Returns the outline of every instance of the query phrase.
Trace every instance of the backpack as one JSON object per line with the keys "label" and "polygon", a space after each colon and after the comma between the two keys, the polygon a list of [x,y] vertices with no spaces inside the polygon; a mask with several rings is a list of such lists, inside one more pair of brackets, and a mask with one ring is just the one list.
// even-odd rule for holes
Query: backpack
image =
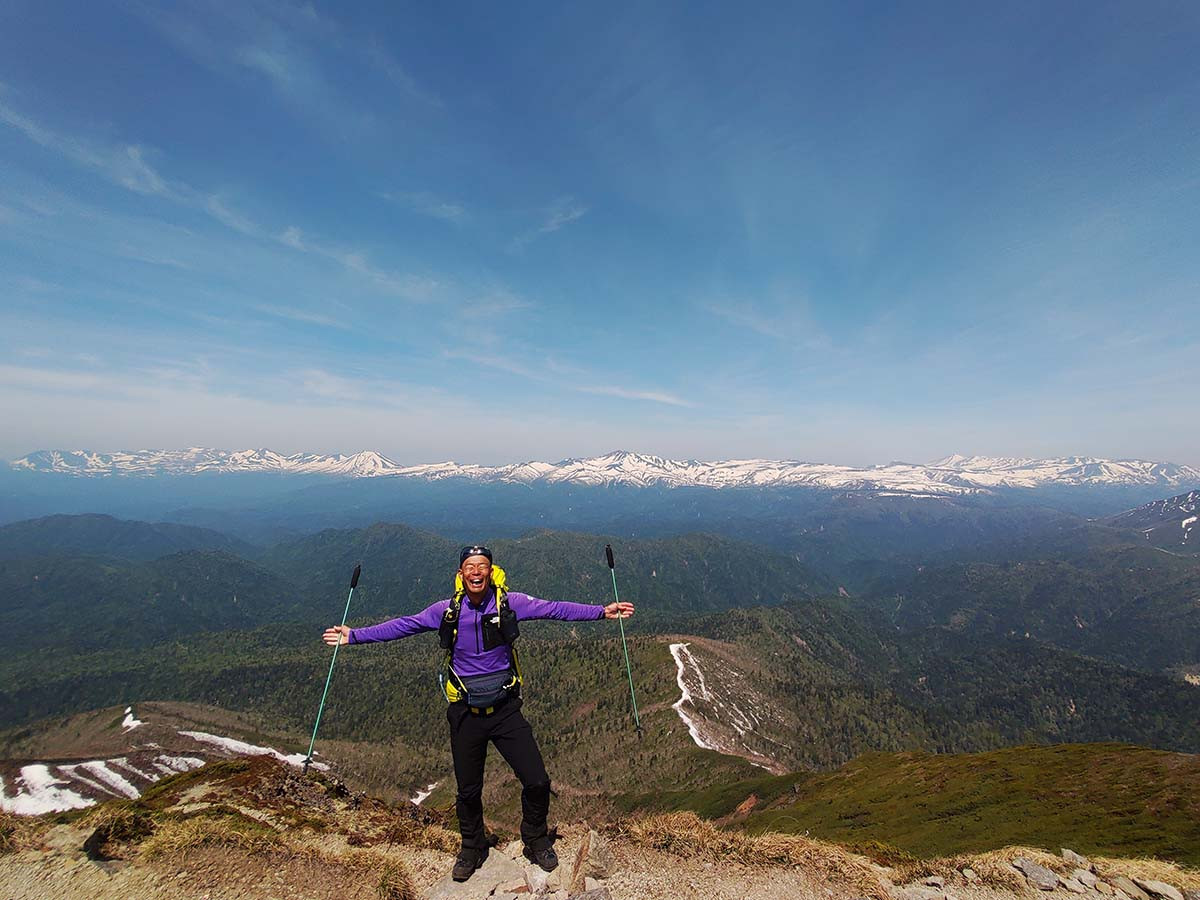
{"label": "backpack", "polygon": [[[495,592],[497,609],[495,621],[484,620],[484,649],[491,649],[502,644],[508,645],[512,666],[509,671],[509,680],[500,686],[502,697],[518,694],[522,680],[517,653],[513,644],[519,634],[516,616],[507,602],[507,589],[506,574],[500,566],[492,565],[490,582]],[[439,684],[449,704],[468,699],[468,688],[452,667],[452,658],[457,636],[462,604],[466,591],[461,573],[455,573],[455,592],[439,624],[439,645],[445,651],[439,673]]]}

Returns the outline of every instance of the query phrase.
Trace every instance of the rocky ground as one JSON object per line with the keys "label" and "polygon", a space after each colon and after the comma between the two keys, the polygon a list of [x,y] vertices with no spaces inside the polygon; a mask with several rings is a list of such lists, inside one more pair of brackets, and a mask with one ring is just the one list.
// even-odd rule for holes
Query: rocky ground
{"label": "rocky ground", "polygon": [[293,768],[270,758],[222,761],[161,781],[139,798],[40,819],[0,818],[0,898],[96,900],[290,900],[296,898],[426,900],[665,900],[669,898],[843,900],[1010,900],[1041,895],[1116,900],[1200,900],[1200,873],[1151,860],[1089,860],[1065,850],[1058,855],[1023,847],[952,859],[904,862],[892,868],[834,845],[802,837],[725,831],[687,812],[637,819],[596,830],[581,823],[560,827],[556,848],[562,863],[554,873],[545,873],[522,858],[519,842],[501,842],[469,881],[457,884],[448,878],[458,841],[436,812],[413,806],[391,807],[349,790],[322,772],[303,777]]}

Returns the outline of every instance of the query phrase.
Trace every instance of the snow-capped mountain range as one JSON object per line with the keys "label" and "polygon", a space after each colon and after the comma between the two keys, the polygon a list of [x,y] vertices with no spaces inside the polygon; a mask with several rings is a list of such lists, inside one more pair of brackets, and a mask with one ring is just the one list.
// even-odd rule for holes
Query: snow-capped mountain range
{"label": "snow-capped mountain range", "polygon": [[486,466],[449,462],[404,466],[375,451],[364,451],[351,455],[281,454],[267,449],[232,451],[192,448],[184,450],[148,450],[108,453],[44,449],[11,462],[13,469],[87,476],[143,476],[186,475],[210,472],[276,473],[352,477],[399,477],[429,480],[464,478],[485,482],[601,485],[737,487],[803,487],[940,496],[986,493],[1002,489],[1031,489],[1052,486],[1160,486],[1166,488],[1200,486],[1200,469],[1171,463],[1075,457],[1048,459],[1010,458],[953,455],[924,465],[900,462],[864,467],[794,461],[751,459],[716,461],[674,460],[619,450],[597,457],[568,459],[555,463],[533,461],[499,466]]}

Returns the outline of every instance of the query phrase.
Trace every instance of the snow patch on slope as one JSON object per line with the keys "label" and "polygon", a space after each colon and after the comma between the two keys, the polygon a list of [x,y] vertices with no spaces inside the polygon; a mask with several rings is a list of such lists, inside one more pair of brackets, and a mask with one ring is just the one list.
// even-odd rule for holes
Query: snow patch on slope
{"label": "snow patch on slope", "polygon": [[[196,731],[180,731],[179,734],[193,739],[199,742],[214,745],[234,755],[243,756],[269,755],[281,761],[297,767],[303,766],[306,758],[305,754],[284,754],[272,748],[255,745],[235,739]],[[322,763],[312,762],[312,767],[320,769],[328,769],[328,765]]]}
{"label": "snow patch on slope", "polygon": [[692,704],[692,695],[687,682],[691,680],[697,687],[704,699],[709,699],[703,675],[698,666],[686,643],[673,643],[668,647],[677,665],[677,683],[681,692],[680,698],[672,705],[687,728],[693,740],[699,748],[720,751],[719,747],[706,741],[703,737],[695,719],[683,710],[683,706]]}
{"label": "snow patch on slope", "polygon": [[145,723],[139,720],[134,716],[132,706],[125,708],[124,718],[121,724],[123,731],[129,731]]}
{"label": "snow patch on slope", "polygon": [[89,799],[68,788],[69,783],[52,775],[47,764],[31,764],[23,767],[16,781],[20,783],[16,788],[16,795],[10,798],[5,791],[4,780],[0,777],[0,810],[17,815],[37,815],[53,812],[84,808],[95,804],[95,800]]}
{"label": "snow patch on slope", "polygon": [[431,783],[423,789],[416,792],[411,799],[411,803],[418,806],[422,804],[424,800],[428,798],[440,782],[435,781]]}

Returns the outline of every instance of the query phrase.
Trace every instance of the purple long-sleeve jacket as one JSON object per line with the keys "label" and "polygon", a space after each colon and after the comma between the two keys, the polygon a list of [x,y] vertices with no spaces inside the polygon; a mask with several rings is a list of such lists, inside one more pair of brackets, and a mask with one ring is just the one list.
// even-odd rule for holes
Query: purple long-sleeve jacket
{"label": "purple long-sleeve jacket", "polygon": [[[506,670],[512,664],[508,646],[504,645],[488,650],[483,649],[481,618],[497,612],[494,591],[477,608],[466,597],[461,605],[458,635],[451,663],[455,673],[461,678]],[[349,644],[390,641],[426,631],[437,631],[442,618],[451,601],[447,599],[434,603],[415,615],[398,617],[372,626],[350,629]],[[510,591],[507,595],[508,604],[519,621],[535,619],[553,619],[565,621],[590,621],[604,618],[605,606],[559,601],[550,601]]]}

